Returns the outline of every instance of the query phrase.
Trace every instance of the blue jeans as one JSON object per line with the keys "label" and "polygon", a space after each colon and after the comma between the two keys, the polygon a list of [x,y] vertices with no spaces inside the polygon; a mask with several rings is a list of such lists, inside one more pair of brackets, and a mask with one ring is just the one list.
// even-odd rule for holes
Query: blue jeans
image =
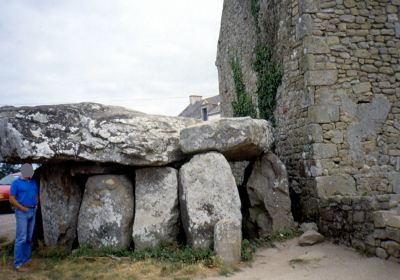
{"label": "blue jeans", "polygon": [[35,223],[36,209],[29,208],[28,212],[24,212],[18,209],[15,210],[16,224],[16,238],[14,246],[14,266],[17,267],[21,266],[29,260],[31,256],[31,244],[33,233]]}

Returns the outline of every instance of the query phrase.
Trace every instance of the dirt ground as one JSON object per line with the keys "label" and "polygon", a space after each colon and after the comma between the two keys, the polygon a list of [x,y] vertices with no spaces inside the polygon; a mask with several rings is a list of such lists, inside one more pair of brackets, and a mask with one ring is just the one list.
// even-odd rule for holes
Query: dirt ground
{"label": "dirt ground", "polygon": [[[297,245],[297,238],[280,244],[276,244],[277,248],[262,249],[257,252],[257,255],[251,267],[246,267],[228,279],[234,280],[299,280],[303,279],[312,280],[400,280],[400,264],[388,261],[385,261],[375,257],[368,258],[359,254],[355,250],[327,242],[309,247],[301,247]],[[226,277],[216,277],[207,279],[211,280],[218,280],[227,279]]]}
{"label": "dirt ground", "polygon": [[[359,254],[355,250],[327,242],[309,247],[301,247],[297,245],[297,238],[289,241],[275,244],[276,248],[259,249],[253,263],[239,265],[240,271],[229,277],[222,276],[206,278],[212,280],[303,280],[400,280],[400,264],[388,261],[384,261],[375,257],[370,258]],[[61,263],[55,267],[41,264],[39,260],[33,260],[39,262],[36,266],[43,266],[38,274],[34,272],[19,274],[11,270],[11,264],[7,265],[0,263],[0,273],[6,272],[6,279],[83,279],[72,275],[64,277],[57,277],[47,276],[44,272],[48,270],[49,274],[71,270],[81,271],[77,275],[83,276],[82,269],[91,269],[98,272],[99,266],[94,263],[90,264],[82,263],[80,268],[74,263]],[[204,273],[199,273],[198,268],[190,267],[193,272],[181,275],[182,277],[156,277],[148,272],[145,278],[141,272],[135,277],[119,278],[123,275],[128,276],[127,269],[132,270],[134,266],[138,266],[142,270],[151,270],[148,265],[127,263],[111,263],[103,264],[99,261],[100,267],[108,267],[109,272],[113,273],[114,278],[131,279],[206,279],[200,277]],[[2,214],[0,218],[0,235],[12,240],[15,235],[15,220],[13,214]],[[106,279],[112,274],[106,273],[102,279]],[[69,269],[62,266],[70,266]],[[193,274],[199,276],[193,278]],[[156,267],[151,269],[156,271]],[[98,275],[94,273],[93,277]]]}

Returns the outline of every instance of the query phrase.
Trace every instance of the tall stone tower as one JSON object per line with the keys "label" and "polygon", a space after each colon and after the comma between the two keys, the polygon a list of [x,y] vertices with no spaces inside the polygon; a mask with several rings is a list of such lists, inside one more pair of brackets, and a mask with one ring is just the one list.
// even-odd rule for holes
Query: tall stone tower
{"label": "tall stone tower", "polygon": [[[245,86],[255,102],[257,98],[253,92],[258,79],[251,66],[255,56],[255,47],[257,43],[269,44],[273,50],[275,59],[281,63],[283,70],[283,81],[278,91],[275,114],[276,124],[276,152],[286,164],[289,172],[292,197],[298,208],[298,219],[318,219],[321,200],[337,195],[348,196],[367,196],[400,193],[400,0],[258,0],[226,0],[224,5],[217,59],[223,115],[232,116],[231,102],[235,97],[232,74],[228,61],[234,54],[240,58]],[[260,8],[254,12],[255,3]]]}

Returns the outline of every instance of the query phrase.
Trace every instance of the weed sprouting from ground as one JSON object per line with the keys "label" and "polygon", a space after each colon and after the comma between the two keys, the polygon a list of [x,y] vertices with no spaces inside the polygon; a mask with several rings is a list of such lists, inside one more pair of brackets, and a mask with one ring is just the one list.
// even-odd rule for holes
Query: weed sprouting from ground
{"label": "weed sprouting from ground", "polygon": [[134,261],[154,260],[156,261],[187,264],[193,264],[201,262],[208,266],[212,267],[216,264],[215,255],[210,249],[194,249],[188,246],[181,245],[176,243],[171,244],[163,244],[155,248],[135,251],[127,250],[121,250],[105,247],[98,249],[92,249],[85,246],[73,251],[69,258],[86,257],[106,257],[110,256],[121,257],[127,257]]}

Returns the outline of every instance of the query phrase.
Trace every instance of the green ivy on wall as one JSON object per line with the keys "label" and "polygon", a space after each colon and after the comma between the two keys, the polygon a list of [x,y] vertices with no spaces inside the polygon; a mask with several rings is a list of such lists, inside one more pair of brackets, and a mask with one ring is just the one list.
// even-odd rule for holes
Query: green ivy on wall
{"label": "green ivy on wall", "polygon": [[[274,117],[273,113],[276,106],[276,96],[278,88],[282,81],[283,73],[281,65],[275,62],[271,46],[267,43],[261,43],[260,34],[261,32],[259,24],[260,4],[260,0],[251,0],[251,12],[254,19],[257,35],[257,43],[255,51],[255,58],[253,62],[253,68],[257,75],[258,79],[256,93],[258,105],[259,118],[265,119],[274,123]],[[257,111],[251,99],[250,95],[246,93],[240,62],[237,56],[231,59],[231,67],[235,85],[236,99],[232,103],[233,111],[235,117],[244,116],[250,116],[254,118],[257,116]]]}
{"label": "green ivy on wall", "polygon": [[232,58],[230,63],[233,76],[234,84],[235,88],[236,98],[232,103],[234,117],[242,117],[249,116],[253,118],[257,118],[257,112],[252,102],[250,95],[246,93],[245,85],[243,81],[243,76],[242,71],[238,57]]}
{"label": "green ivy on wall", "polygon": [[256,48],[256,57],[254,62],[253,67],[256,72],[258,77],[257,86],[257,92],[259,115],[260,118],[268,120],[274,123],[274,115],[273,115],[276,105],[276,96],[278,88],[282,82],[282,78],[283,74],[282,67],[273,61],[272,55],[272,51],[271,47],[267,44],[258,44]]}

